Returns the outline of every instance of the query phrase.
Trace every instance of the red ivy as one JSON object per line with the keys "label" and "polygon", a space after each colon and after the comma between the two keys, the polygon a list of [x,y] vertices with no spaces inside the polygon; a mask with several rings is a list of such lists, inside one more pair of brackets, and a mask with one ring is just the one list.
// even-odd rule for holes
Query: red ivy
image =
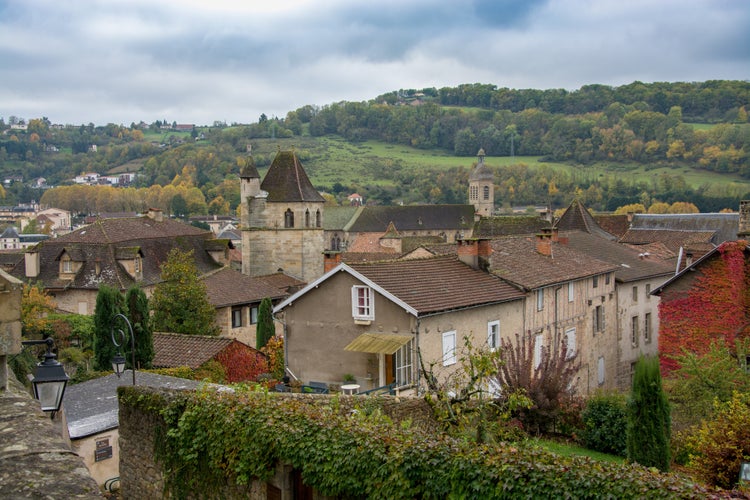
{"label": "red ivy", "polygon": [[749,298],[750,294],[750,264],[745,258],[746,241],[736,241],[723,243],[718,249],[718,256],[700,267],[692,285],[688,290],[673,292],[667,291],[662,297],[659,308],[660,321],[659,344],[662,370],[665,374],[679,367],[677,358],[686,352],[706,354],[712,342],[722,340],[729,346],[733,346],[737,337],[747,335]]}
{"label": "red ivy", "polygon": [[231,383],[247,381],[256,381],[258,376],[269,371],[267,359],[265,355],[258,351],[239,342],[234,342],[215,357],[225,369],[226,373],[227,383]]}

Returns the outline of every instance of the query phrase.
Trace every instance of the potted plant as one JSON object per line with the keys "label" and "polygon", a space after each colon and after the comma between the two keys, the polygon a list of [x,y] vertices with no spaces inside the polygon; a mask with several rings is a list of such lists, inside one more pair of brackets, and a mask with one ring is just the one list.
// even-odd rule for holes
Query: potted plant
{"label": "potted plant", "polygon": [[356,379],[354,375],[349,373],[343,375],[343,385],[356,383]]}

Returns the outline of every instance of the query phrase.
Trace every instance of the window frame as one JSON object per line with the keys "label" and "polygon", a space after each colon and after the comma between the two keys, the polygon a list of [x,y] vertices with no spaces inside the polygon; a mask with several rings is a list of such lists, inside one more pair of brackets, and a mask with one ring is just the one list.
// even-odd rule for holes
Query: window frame
{"label": "window frame", "polygon": [[[566,360],[571,359],[575,357],[577,353],[577,340],[576,335],[577,331],[575,326],[565,329],[564,336],[566,344]],[[570,348],[572,343],[572,349]]]}
{"label": "window frame", "polygon": [[638,287],[637,285],[632,287],[632,301],[635,303],[639,302],[638,301]]}
{"label": "window frame", "polygon": [[442,354],[443,352],[442,362],[443,366],[450,366],[457,363],[456,343],[457,335],[455,330],[450,330],[452,331],[443,332],[442,337]]}
{"label": "window frame", "polygon": [[639,327],[639,316],[631,316],[631,343],[632,347],[637,347],[639,344],[639,334],[640,336]]}
{"label": "window frame", "polygon": [[413,372],[414,366],[412,353],[413,351],[412,346],[413,340],[409,340],[407,343],[394,353],[393,361],[394,365],[394,376],[396,384],[400,386],[410,385],[413,380]]}
{"label": "window frame", "polygon": [[61,272],[65,274],[68,274],[73,273],[73,263],[71,259],[69,258],[65,258],[61,260]]}
{"label": "window frame", "polygon": [[[352,316],[355,320],[366,321],[370,321],[374,320],[375,313],[374,310],[374,292],[371,287],[364,285],[353,285],[351,290],[352,298]],[[365,304],[360,304],[360,297],[366,302]],[[364,292],[364,295],[360,296],[360,291]]]}
{"label": "window frame", "polygon": [[541,289],[536,290],[536,308],[537,312],[543,311],[544,309],[544,288],[539,288]]}
{"label": "window frame", "polygon": [[487,343],[490,350],[494,352],[500,347],[500,320],[494,320],[487,323]]}
{"label": "window frame", "polygon": [[568,283],[568,302],[570,303],[574,302],[575,298],[575,289],[574,282],[572,281]]}
{"label": "window frame", "polygon": [[[230,314],[231,318],[231,328],[241,328],[243,325],[243,307],[233,307]],[[238,322],[235,320],[239,320]]]}
{"label": "window frame", "polygon": [[651,312],[646,312],[644,320],[644,343],[650,343],[652,340],[652,331],[651,316]]}
{"label": "window frame", "polygon": [[604,331],[605,327],[604,309],[603,305],[597,305],[593,310],[593,331],[594,335],[595,335]]}
{"label": "window frame", "polygon": [[250,322],[251,325],[259,323],[258,322],[258,316],[259,306],[255,305],[257,306],[250,306],[250,312],[249,316]]}
{"label": "window frame", "polygon": [[594,275],[592,278],[592,288],[598,288],[599,282],[599,277],[598,275]]}

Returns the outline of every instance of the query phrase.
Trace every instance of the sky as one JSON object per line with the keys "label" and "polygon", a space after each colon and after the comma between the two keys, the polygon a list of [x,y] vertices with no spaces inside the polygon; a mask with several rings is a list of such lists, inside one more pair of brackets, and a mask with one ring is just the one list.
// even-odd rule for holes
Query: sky
{"label": "sky", "polygon": [[498,87],[575,90],[586,84],[622,85],[634,82],[663,82],[750,79],[750,0],[84,0],[0,0],[0,117],[8,122],[10,116],[27,119],[46,117],[53,123],[106,125],[160,120],[201,125],[257,122],[261,114],[283,118],[288,112],[309,104],[321,107],[338,101],[366,101],[395,90],[450,87],[466,83],[494,84]]}

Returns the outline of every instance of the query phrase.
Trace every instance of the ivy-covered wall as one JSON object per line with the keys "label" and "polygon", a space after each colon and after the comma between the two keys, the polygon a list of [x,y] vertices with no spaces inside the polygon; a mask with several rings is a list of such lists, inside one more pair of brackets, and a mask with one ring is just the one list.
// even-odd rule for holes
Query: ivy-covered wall
{"label": "ivy-covered wall", "polygon": [[[396,499],[493,498],[600,498],[603,493],[616,498],[705,498],[708,492],[673,475],[657,473],[644,467],[597,462],[581,457],[569,458],[517,445],[489,446],[452,438],[434,429],[428,430],[405,419],[397,422],[386,416],[382,402],[396,400],[354,396],[322,396],[288,395],[246,390],[171,393],[140,387],[120,387],[121,483],[124,498],[266,498],[266,488],[275,488],[282,498],[290,498],[295,476],[319,498],[323,496]],[[415,398],[404,403],[418,407],[425,403]]]}

